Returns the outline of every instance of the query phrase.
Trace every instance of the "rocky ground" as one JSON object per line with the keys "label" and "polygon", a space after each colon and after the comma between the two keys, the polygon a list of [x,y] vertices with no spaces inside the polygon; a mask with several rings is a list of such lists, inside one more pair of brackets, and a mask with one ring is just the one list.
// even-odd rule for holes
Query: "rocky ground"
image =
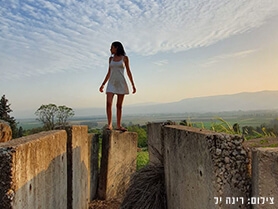
{"label": "rocky ground", "polygon": [[252,147],[278,147],[278,138],[276,137],[270,137],[268,138],[261,138],[248,140],[243,143],[245,146]]}
{"label": "rocky ground", "polygon": [[119,209],[120,207],[120,203],[114,200],[110,201],[99,200],[95,200],[89,204],[89,209]]}

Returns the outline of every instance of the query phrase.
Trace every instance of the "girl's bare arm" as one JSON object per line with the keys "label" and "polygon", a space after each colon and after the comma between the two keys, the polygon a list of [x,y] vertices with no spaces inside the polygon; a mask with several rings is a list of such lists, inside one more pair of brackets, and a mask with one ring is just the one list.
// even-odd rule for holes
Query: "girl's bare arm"
{"label": "girl's bare arm", "polygon": [[136,93],[136,88],[134,83],[133,78],[129,65],[129,60],[127,56],[124,57],[124,61],[126,68],[127,74],[132,85],[133,90],[133,94]]}
{"label": "girl's bare arm", "polygon": [[[102,84],[99,89],[100,92],[103,92],[104,87],[107,81],[109,80],[111,71],[110,72],[110,67],[108,67],[108,71]],[[112,58],[111,56],[109,59],[109,64]]]}

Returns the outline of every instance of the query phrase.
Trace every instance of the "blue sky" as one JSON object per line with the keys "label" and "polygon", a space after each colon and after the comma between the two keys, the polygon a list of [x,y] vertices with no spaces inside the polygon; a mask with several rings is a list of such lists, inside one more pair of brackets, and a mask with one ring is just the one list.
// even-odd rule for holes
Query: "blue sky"
{"label": "blue sky", "polygon": [[101,94],[98,90],[107,72],[110,44],[117,39],[122,42],[130,59],[130,65],[137,88],[137,94],[125,97],[125,105],[154,102],[173,102],[186,98],[243,92],[251,92],[265,90],[278,90],[278,5],[277,0],[193,0],[125,0],[117,1],[105,0],[101,1],[91,0],[0,0],[1,4],[0,15],[0,74],[0,96],[5,94],[9,101],[16,117],[22,117],[26,111],[34,112],[43,104],[54,103],[58,105],[64,105],[74,108],[103,107],[105,103],[105,94]]}

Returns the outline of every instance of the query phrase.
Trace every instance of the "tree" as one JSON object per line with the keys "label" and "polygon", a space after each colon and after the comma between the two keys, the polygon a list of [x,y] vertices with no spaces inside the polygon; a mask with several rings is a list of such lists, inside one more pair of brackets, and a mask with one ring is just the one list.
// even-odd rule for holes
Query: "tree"
{"label": "tree", "polygon": [[21,125],[18,130],[18,137],[22,137],[23,135],[24,130],[23,129]]}
{"label": "tree", "polygon": [[62,128],[65,128],[66,125],[68,125],[68,120],[69,118],[74,116],[74,111],[72,110],[73,109],[68,107],[64,105],[62,106],[58,106],[57,117],[57,125]]}
{"label": "tree", "polygon": [[55,115],[58,110],[57,106],[54,104],[50,104],[46,105],[41,105],[40,108],[34,113],[39,117],[38,120],[40,121],[44,124],[44,128],[47,130],[53,130],[55,126]]}
{"label": "tree", "polygon": [[10,108],[10,103],[9,105],[7,98],[6,100],[5,95],[3,95],[0,102],[1,102],[0,107],[0,118],[3,120],[8,121],[10,117],[9,114],[9,113],[13,111]]}
{"label": "tree", "polygon": [[68,123],[68,119],[74,115],[74,111],[70,108],[65,106],[58,106],[58,107],[54,104],[49,104],[47,105],[41,105],[40,108],[34,113],[38,116],[38,120],[42,122],[44,126],[45,130],[52,130],[56,127],[64,128]]}
{"label": "tree", "polygon": [[8,99],[6,99],[5,95],[3,95],[0,101],[0,119],[1,119],[9,123],[10,126],[12,131],[12,138],[17,138],[18,136],[17,123],[14,117],[11,117],[10,114],[12,111],[11,107],[10,109],[11,104],[9,104]]}

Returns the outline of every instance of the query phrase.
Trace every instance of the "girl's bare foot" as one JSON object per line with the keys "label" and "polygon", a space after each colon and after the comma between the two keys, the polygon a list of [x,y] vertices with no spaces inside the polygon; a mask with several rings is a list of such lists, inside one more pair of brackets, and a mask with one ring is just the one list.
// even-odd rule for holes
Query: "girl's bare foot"
{"label": "girl's bare foot", "polygon": [[127,131],[127,129],[123,127],[120,127],[115,130],[118,130],[123,132]]}

